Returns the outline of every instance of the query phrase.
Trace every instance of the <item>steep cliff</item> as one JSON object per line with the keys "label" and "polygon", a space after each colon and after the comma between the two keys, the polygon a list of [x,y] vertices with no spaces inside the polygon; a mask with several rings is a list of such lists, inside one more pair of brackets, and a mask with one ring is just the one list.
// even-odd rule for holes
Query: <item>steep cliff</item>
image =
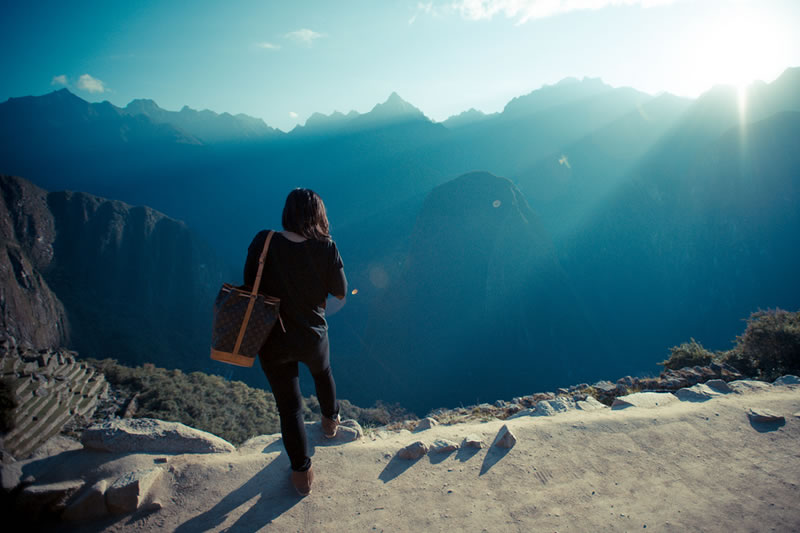
{"label": "steep cliff", "polygon": [[56,347],[66,343],[68,339],[68,323],[64,307],[43,277],[42,272],[49,269],[53,258],[53,244],[56,234],[54,220],[48,208],[45,191],[22,179],[0,176],[0,329],[4,329],[21,341],[41,348]]}
{"label": "steep cliff", "polygon": [[88,357],[112,357],[133,364],[154,362],[164,366],[197,369],[207,367],[207,352],[213,295],[223,280],[231,277],[222,263],[184,224],[147,207],[137,207],[83,193],[63,192],[48,193],[19,178],[2,177],[2,235],[5,252],[1,259],[3,326],[20,339],[41,347],[56,346],[68,339],[68,345]]}

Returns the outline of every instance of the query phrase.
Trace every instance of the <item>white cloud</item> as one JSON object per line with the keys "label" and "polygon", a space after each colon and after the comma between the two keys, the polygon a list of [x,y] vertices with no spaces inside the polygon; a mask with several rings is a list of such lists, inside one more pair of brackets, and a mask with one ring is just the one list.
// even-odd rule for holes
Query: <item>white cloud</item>
{"label": "white cloud", "polygon": [[88,74],[84,74],[79,77],[77,85],[79,89],[81,89],[91,93],[101,93],[106,92],[106,88],[104,82]]}
{"label": "white cloud", "polygon": [[615,6],[629,6],[638,5],[646,8],[673,3],[677,0],[455,0],[452,6],[466,18],[473,20],[490,19],[499,13],[509,18],[515,18],[520,25],[532,19],[539,19],[579,10],[592,10]]}
{"label": "white cloud", "polygon": [[433,0],[426,3],[422,2],[417,3],[416,11],[409,20],[407,24],[412,25],[421,14],[436,17],[440,16],[443,12],[447,12],[452,6],[439,7],[435,6]]}
{"label": "white cloud", "polygon": [[259,42],[261,43],[256,43],[256,46],[263,49],[274,50],[281,49],[280,45],[268,42]]}
{"label": "white cloud", "polygon": [[307,46],[311,46],[315,40],[320,38],[325,37],[325,34],[316,32],[307,28],[303,28],[298,30],[287,33],[285,37],[298,43],[303,44]]}
{"label": "white cloud", "polygon": [[297,119],[299,115],[295,112],[293,111],[289,111],[289,116],[293,119]]}
{"label": "white cloud", "polygon": [[62,85],[66,86],[68,84],[68,80],[66,75],[62,74],[63,75],[54,76],[51,81],[51,85]]}

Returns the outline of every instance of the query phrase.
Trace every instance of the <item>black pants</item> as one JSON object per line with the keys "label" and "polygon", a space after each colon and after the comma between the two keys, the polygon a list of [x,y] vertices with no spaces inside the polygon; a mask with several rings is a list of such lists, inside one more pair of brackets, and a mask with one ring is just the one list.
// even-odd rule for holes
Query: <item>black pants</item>
{"label": "black pants", "polygon": [[[283,442],[291,463],[292,470],[305,472],[312,464],[308,455],[306,434],[302,410],[302,397],[299,384],[298,361],[272,363],[267,357],[260,357],[261,365],[269,382],[276,401],[279,413]],[[320,404],[321,413],[325,416],[332,418],[339,412],[335,385],[329,361],[327,345],[321,354],[316,354],[312,357],[302,358],[301,362],[307,365],[315,382],[316,393]]]}

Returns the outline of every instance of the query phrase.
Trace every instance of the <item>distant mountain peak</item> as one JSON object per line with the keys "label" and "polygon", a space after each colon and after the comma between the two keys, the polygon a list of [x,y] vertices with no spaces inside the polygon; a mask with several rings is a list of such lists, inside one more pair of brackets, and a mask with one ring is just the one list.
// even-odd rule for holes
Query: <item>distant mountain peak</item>
{"label": "distant mountain peak", "polygon": [[126,112],[147,114],[153,112],[160,112],[164,111],[153,99],[134,99],[124,108]]}
{"label": "distant mountain peak", "polygon": [[400,119],[404,120],[413,119],[427,119],[422,111],[403,99],[397,92],[392,92],[385,102],[377,104],[371,111],[362,117],[374,120],[391,120]]}
{"label": "distant mountain peak", "polygon": [[474,108],[470,108],[470,109],[449,117],[441,123],[448,128],[457,128],[483,121],[496,115],[496,112],[488,115]]}

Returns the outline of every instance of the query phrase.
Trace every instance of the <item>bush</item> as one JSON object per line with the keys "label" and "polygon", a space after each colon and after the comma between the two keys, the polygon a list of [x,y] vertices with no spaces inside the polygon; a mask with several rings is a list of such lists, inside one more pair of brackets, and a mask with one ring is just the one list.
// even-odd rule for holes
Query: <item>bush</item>
{"label": "bush", "polygon": [[[134,413],[134,417],[145,417],[177,422],[215,434],[238,446],[252,436],[280,433],[279,417],[274,397],[270,392],[249,386],[239,381],[227,381],[219,376],[195,372],[187,374],[179,370],[167,370],[147,363],[140,367],[133,368],[122,365],[111,359],[88,361],[102,372],[113,387],[129,397],[137,394],[138,407]],[[340,399],[340,410],[342,418],[353,418],[366,427],[379,426],[410,417],[409,413],[398,406],[386,406],[379,402],[372,408],[362,408]],[[309,420],[320,420],[319,401],[312,395],[304,401],[304,419]]]}
{"label": "bush", "polygon": [[185,373],[179,370],[168,370],[149,364],[134,368],[124,366],[111,359],[89,361],[106,376],[107,381],[118,390],[130,397],[137,393],[137,406],[134,417],[145,417],[177,422],[215,434],[236,445],[253,436],[280,432],[279,418],[273,395],[266,391],[250,387],[239,381],[227,381],[220,377],[199,372]]}
{"label": "bush", "polygon": [[659,363],[667,369],[672,369],[676,370],[688,366],[705,366],[711,363],[714,359],[714,354],[706,350],[702,345],[692,338],[689,343],[682,343],[681,345],[670,348],[670,357],[666,360]]}
{"label": "bush", "polygon": [[771,381],[784,374],[800,374],[800,312],[790,312],[779,309],[754,312],[747,320],[747,326],[744,333],[737,337],[737,345],[731,350],[723,355],[721,359],[744,374]]}

